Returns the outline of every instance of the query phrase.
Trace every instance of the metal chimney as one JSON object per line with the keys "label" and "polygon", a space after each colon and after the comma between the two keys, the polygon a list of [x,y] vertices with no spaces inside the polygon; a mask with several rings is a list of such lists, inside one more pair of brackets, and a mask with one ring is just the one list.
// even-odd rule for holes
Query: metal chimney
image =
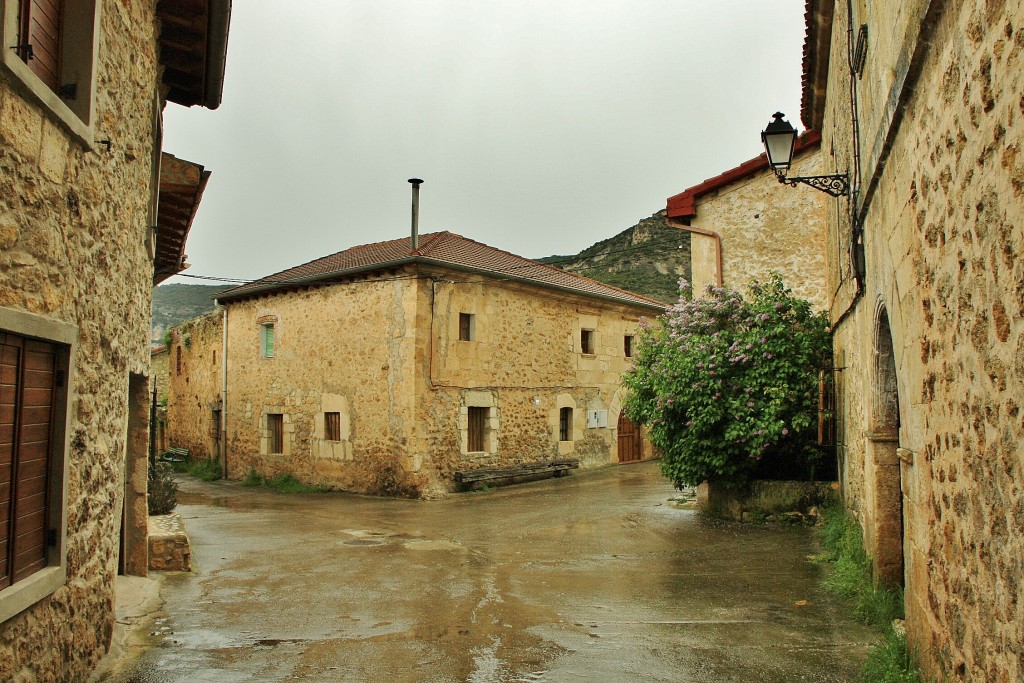
{"label": "metal chimney", "polygon": [[411,230],[411,243],[413,251],[417,250],[419,245],[418,224],[419,202],[419,190],[420,186],[424,181],[418,178],[412,178],[407,181],[412,185]]}

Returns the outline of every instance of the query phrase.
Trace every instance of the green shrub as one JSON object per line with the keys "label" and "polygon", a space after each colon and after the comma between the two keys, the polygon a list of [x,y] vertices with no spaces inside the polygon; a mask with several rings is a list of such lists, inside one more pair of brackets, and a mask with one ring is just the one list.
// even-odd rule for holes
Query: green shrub
{"label": "green shrub", "polygon": [[162,515],[169,514],[176,507],[178,486],[173,477],[173,468],[167,463],[159,462],[149,469],[148,480],[148,515]]}
{"label": "green shrub", "polygon": [[220,479],[222,475],[219,462],[213,458],[196,461],[189,463],[187,471],[191,475],[204,481],[215,481]]}
{"label": "green shrub", "polygon": [[264,485],[265,481],[262,476],[257,473],[254,468],[251,467],[245,479],[240,483],[244,486],[249,487],[258,487]]}
{"label": "green shrub", "polygon": [[623,379],[629,391],[625,409],[630,418],[647,425],[651,441],[662,451],[661,472],[679,488],[707,480],[738,486],[765,472],[793,469],[811,472],[824,453],[816,446],[819,374],[832,353],[826,315],[812,312],[809,302],[794,297],[774,272],[764,284],[751,284],[749,301],[728,288],[708,287],[703,297],[692,298],[688,283],[681,281],[682,298],[656,324],[641,331],[634,368]]}

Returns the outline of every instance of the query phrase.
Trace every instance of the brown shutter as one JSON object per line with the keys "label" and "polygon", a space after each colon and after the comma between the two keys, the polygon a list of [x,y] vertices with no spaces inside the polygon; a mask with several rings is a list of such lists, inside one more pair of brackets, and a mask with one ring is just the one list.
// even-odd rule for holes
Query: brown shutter
{"label": "brown shutter", "polygon": [[57,350],[54,344],[27,339],[8,334],[0,334],[0,457],[0,527],[3,531],[3,563],[0,567],[0,587],[19,581],[46,566],[46,530],[52,417],[56,372]]}
{"label": "brown shutter", "polygon": [[20,364],[20,347],[6,343],[6,335],[0,334],[0,589],[10,586],[10,545],[9,540],[12,528],[11,515],[13,481],[14,441],[18,368]]}
{"label": "brown shutter", "polygon": [[[54,92],[58,92],[60,88],[61,25],[63,16],[63,0],[22,0],[21,11],[22,26],[21,43],[31,45],[31,59],[25,60],[33,72]],[[27,52],[23,50],[23,57],[27,57]]]}
{"label": "brown shutter", "polygon": [[484,407],[469,407],[468,412],[468,421],[467,450],[470,452],[481,452],[485,450],[484,445],[484,438],[488,409]]}

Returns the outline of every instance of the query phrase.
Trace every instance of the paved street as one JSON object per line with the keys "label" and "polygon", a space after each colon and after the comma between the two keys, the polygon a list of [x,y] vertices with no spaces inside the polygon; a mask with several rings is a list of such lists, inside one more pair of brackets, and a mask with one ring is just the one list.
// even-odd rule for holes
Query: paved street
{"label": "paved street", "polygon": [[228,484],[183,481],[178,512],[185,518],[192,544],[194,572],[166,574],[161,588],[166,607],[145,632],[148,649],[108,681],[145,683],[189,681],[573,681],[774,682],[855,680],[872,633],[852,620],[819,586],[822,569],[807,560],[817,547],[811,531],[743,526],[709,521],[670,502],[677,495],[651,462],[434,501],[389,500],[340,494],[285,495]]}

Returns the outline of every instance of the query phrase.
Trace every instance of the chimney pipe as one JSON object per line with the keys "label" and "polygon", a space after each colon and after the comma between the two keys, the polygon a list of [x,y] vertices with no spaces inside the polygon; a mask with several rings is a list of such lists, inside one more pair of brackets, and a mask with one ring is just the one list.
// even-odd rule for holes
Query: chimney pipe
{"label": "chimney pipe", "polygon": [[412,185],[411,245],[413,251],[417,250],[419,245],[418,223],[419,205],[419,190],[420,186],[424,181],[418,178],[412,178],[407,181]]}

